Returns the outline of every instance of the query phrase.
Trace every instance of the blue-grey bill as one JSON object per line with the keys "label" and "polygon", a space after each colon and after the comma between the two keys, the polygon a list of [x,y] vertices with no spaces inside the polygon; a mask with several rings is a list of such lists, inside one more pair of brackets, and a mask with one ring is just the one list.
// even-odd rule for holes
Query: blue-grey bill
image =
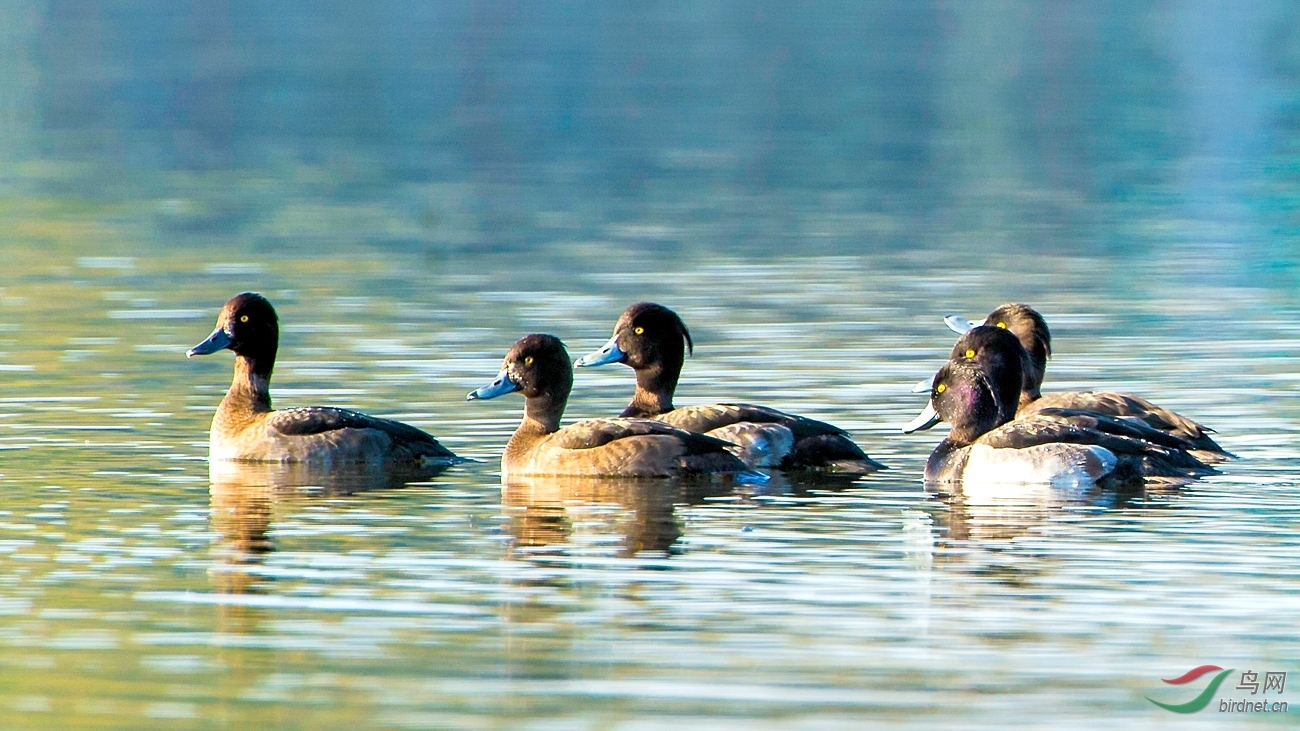
{"label": "blue-grey bill", "polygon": [[933,377],[924,379],[916,383],[911,390],[912,393],[927,393],[933,388]]}
{"label": "blue-grey bill", "polygon": [[208,338],[193,347],[186,352],[187,358],[199,355],[208,355],[230,347],[233,341],[232,336],[222,328],[219,327],[212,332]]}
{"label": "blue-grey bill", "polygon": [[466,396],[467,400],[486,400],[510,393],[518,390],[518,385],[509,378],[507,371],[503,369],[491,383],[471,392]]}
{"label": "blue-grey bill", "polygon": [[973,322],[963,317],[955,315],[948,315],[943,319],[948,328],[960,335],[968,332],[975,327],[984,324]]}
{"label": "blue-grey bill", "polygon": [[927,403],[925,409],[915,418],[903,427],[903,432],[908,434],[931,428],[941,421],[939,416],[933,407],[933,403]]}
{"label": "blue-grey bill", "polygon": [[574,365],[578,367],[593,367],[622,361],[625,355],[618,345],[618,338],[617,333],[600,349],[578,359]]}

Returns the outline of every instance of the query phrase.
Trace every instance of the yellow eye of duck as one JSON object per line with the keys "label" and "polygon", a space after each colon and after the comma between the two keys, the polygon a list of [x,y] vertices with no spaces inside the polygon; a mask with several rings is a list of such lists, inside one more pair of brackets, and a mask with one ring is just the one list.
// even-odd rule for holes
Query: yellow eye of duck
{"label": "yellow eye of duck", "polygon": [[645,334],[644,333],[644,328],[639,326],[638,326],[634,328],[634,334],[639,335]]}
{"label": "yellow eye of duck", "polygon": [[534,360],[533,356],[528,356],[523,359],[524,365],[529,366],[533,364]]}
{"label": "yellow eye of duck", "polygon": [[246,323],[250,320],[248,315],[242,315],[240,318],[240,322],[242,323]]}
{"label": "yellow eye of duck", "polygon": [[977,352],[973,349],[967,349],[965,352],[965,357],[968,359],[973,359]]}
{"label": "yellow eye of duck", "polygon": [[997,327],[1002,329],[1006,329],[1006,323],[1001,321],[997,323]]}
{"label": "yellow eye of duck", "polygon": [[936,388],[936,393],[943,394],[946,390],[946,384],[940,383]]}

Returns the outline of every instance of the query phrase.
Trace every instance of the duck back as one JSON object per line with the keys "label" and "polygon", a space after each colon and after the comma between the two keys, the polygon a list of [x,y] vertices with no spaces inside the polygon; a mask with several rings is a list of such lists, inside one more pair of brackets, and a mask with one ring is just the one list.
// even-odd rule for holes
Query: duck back
{"label": "duck back", "polygon": [[593,419],[578,422],[548,434],[517,431],[508,444],[502,460],[503,476],[536,475],[610,476],[625,477],[673,477],[697,473],[744,472],[748,467],[728,451],[729,444],[719,439],[680,430],[659,422],[640,419]]}

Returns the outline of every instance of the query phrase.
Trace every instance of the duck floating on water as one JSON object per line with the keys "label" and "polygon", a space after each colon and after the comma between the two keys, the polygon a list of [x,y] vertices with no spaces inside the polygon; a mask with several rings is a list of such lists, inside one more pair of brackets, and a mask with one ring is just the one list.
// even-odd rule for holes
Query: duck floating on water
{"label": "duck floating on water", "polygon": [[212,334],[187,352],[187,358],[231,349],[235,354],[234,375],[231,386],[218,407],[210,428],[210,461],[298,462],[325,465],[345,463],[405,463],[431,467],[452,465],[462,460],[425,431],[400,422],[333,407],[302,407],[278,410],[272,408],[269,386],[278,348],[278,317],[270,302],[258,293],[246,292],[229,299],[222,308]]}
{"label": "duck floating on water", "polygon": [[[1049,409],[1074,409],[1139,420],[1151,427],[1190,442],[1198,458],[1207,462],[1219,462],[1234,458],[1210,436],[1212,430],[1186,417],[1138,396],[1110,391],[1076,391],[1043,395],[1041,389],[1048,359],[1051,355],[1051,334],[1045,319],[1030,306],[1018,303],[1006,303],[997,307],[979,324],[954,315],[946,316],[945,323],[958,334],[965,334],[981,324],[1006,330],[1016,336],[1026,355],[1024,379],[1018,398],[1017,416],[1027,416]],[[953,348],[951,358],[963,357],[969,348],[960,341]],[[979,358],[984,357],[986,351],[978,350]]]}
{"label": "duck floating on water", "polygon": [[686,354],[693,352],[693,342],[685,324],[675,311],[650,301],[630,305],[617,320],[612,337],[602,348],[577,360],[576,367],[592,367],[621,362],[634,370],[637,384],[631,401],[621,416],[655,419],[689,431],[707,434],[731,442],[733,451],[750,466],[788,470],[817,470],[848,474],[867,474],[886,467],[868,456],[844,430],[827,423],[755,404],[735,403],[674,407],[673,399]]}
{"label": "duck floating on water", "polygon": [[1152,427],[1139,420],[1081,409],[1045,408],[1023,415],[1014,408],[1024,377],[1024,351],[1013,334],[993,326],[977,326],[962,337],[963,353],[949,360],[933,378],[928,407],[903,430],[908,433],[926,429],[947,420],[953,429],[928,458],[924,476],[928,482],[1019,482],[1063,485],[1131,483],[1147,478],[1179,481],[1212,474],[1216,471],[1193,455],[1193,442]]}
{"label": "duck floating on water", "polygon": [[468,394],[467,400],[489,399],[517,391],[525,397],[524,418],[506,445],[502,458],[502,480],[524,475],[571,475],[636,477],[677,477],[702,474],[735,473],[753,476],[748,466],[728,451],[730,444],[720,439],[684,430],[660,421],[638,418],[588,419],[563,427],[559,426],[572,388],[573,371],[567,350],[557,337],[545,334],[529,334],[518,340],[506,355],[501,372],[492,382]]}

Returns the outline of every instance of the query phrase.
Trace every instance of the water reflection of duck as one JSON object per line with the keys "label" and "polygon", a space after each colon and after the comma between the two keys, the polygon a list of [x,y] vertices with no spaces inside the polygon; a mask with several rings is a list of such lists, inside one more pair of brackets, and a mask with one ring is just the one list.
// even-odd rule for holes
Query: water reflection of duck
{"label": "water reflection of duck", "polygon": [[522,338],[508,352],[501,371],[493,382],[468,394],[467,400],[488,399],[519,390],[526,398],[524,418],[508,443],[502,457],[503,480],[525,475],[571,475],[641,477],[669,477],[697,473],[743,473],[749,468],[726,449],[731,445],[721,440],[681,430],[661,422],[643,419],[590,419],[561,428],[559,424],[571,390],[573,375],[568,353],[557,337],[533,333]]}
{"label": "water reflection of duck", "polygon": [[217,466],[251,468],[250,464],[212,462],[210,473],[210,518],[212,530],[218,536],[214,548],[218,560],[211,573],[219,593],[238,594],[259,593],[259,578],[248,569],[261,564],[267,554],[273,551],[273,544],[268,534],[272,519],[275,487],[263,480],[253,479],[243,480],[236,475],[218,474]]}
{"label": "water reflection of duck", "polygon": [[865,455],[844,430],[827,423],[752,404],[735,403],[674,407],[672,401],[687,352],[693,351],[692,339],[682,319],[672,310],[656,303],[642,302],[629,306],[618,319],[612,336],[602,348],[576,361],[578,367],[591,367],[620,362],[634,368],[637,386],[630,404],[621,414],[625,417],[653,418],[680,428],[721,438],[736,445],[735,452],[753,467],[777,467],[788,470],[811,469],[860,474],[882,470],[885,466]]}
{"label": "water reflection of duck", "polygon": [[[1017,416],[1028,416],[1051,409],[1083,410],[1111,416],[1138,419],[1151,427],[1190,442],[1198,458],[1212,463],[1234,457],[1213,440],[1205,426],[1135,395],[1106,391],[1078,391],[1042,395],[1041,390],[1047,362],[1051,355],[1051,335],[1045,319],[1030,306],[1017,303],[1006,303],[995,308],[982,323],[973,323],[958,316],[949,316],[944,320],[952,330],[964,335],[980,324],[1006,330],[1016,336],[1025,354],[1024,380],[1019,392]],[[952,360],[964,357],[970,346],[959,339],[951,354]],[[985,351],[976,349],[978,355]]]}
{"label": "water reflection of duck", "polygon": [[222,309],[212,335],[188,351],[187,356],[206,355],[228,348],[236,353],[233,383],[217,409],[210,431],[210,461],[308,462],[323,464],[370,462],[452,464],[459,459],[428,433],[406,424],[339,408],[312,407],[272,410],[269,385],[278,345],[278,318],[272,306],[262,295],[245,292],[229,300]]}
{"label": "water reflection of duck", "polygon": [[968,491],[952,490],[938,496],[943,509],[932,511],[936,526],[944,530],[943,540],[955,542],[975,541],[982,542],[1011,540],[1027,534],[1049,522],[1068,506],[1088,506],[1107,509],[1122,509],[1140,501],[1144,508],[1152,504],[1144,501],[1150,494],[1142,481],[1130,481],[1116,485],[1112,489],[1094,484],[1081,486],[1080,490],[1060,490],[1048,484],[1015,485],[1004,491],[981,489]]}
{"label": "water reflection of duck", "polygon": [[429,479],[446,469],[445,465],[423,467],[356,464],[327,468],[301,463],[214,462],[209,462],[211,525],[217,536],[218,565],[212,573],[221,593],[257,593],[260,580],[251,568],[261,564],[275,546],[269,535],[276,501],[288,496],[338,496],[373,490],[397,488],[411,482]]}
{"label": "water reflection of duck", "polygon": [[959,491],[942,495],[942,509],[934,510],[935,526],[941,530],[940,541],[950,543],[997,543],[1016,539],[1047,523],[1062,507],[1075,501],[1046,486],[1038,490],[1031,489],[1015,496],[992,496],[976,494],[969,497]]}
{"label": "water reflection of duck", "polygon": [[[1000,397],[1024,378],[1017,359],[1008,359],[992,374],[972,359],[948,361],[934,377],[929,405],[904,431],[927,429],[943,419],[953,426],[949,434],[930,455],[925,470],[926,482],[973,484],[1047,483],[1060,486],[1141,484],[1143,477],[1187,480],[1215,471],[1175,444],[1160,443],[1176,439],[1142,424],[1098,413],[1049,409],[1023,417],[1009,418],[1012,409],[1003,406]],[[1000,331],[991,327],[982,327],[993,339]]]}
{"label": "water reflection of duck", "polygon": [[575,524],[599,514],[601,506],[615,505],[622,510],[608,522],[621,537],[620,556],[630,557],[643,552],[667,553],[682,534],[675,515],[676,505],[698,503],[707,497],[729,495],[730,487],[703,480],[629,479],[562,476],[515,477],[503,483],[502,499],[509,515],[509,530],[513,536],[515,551],[570,543]]}

